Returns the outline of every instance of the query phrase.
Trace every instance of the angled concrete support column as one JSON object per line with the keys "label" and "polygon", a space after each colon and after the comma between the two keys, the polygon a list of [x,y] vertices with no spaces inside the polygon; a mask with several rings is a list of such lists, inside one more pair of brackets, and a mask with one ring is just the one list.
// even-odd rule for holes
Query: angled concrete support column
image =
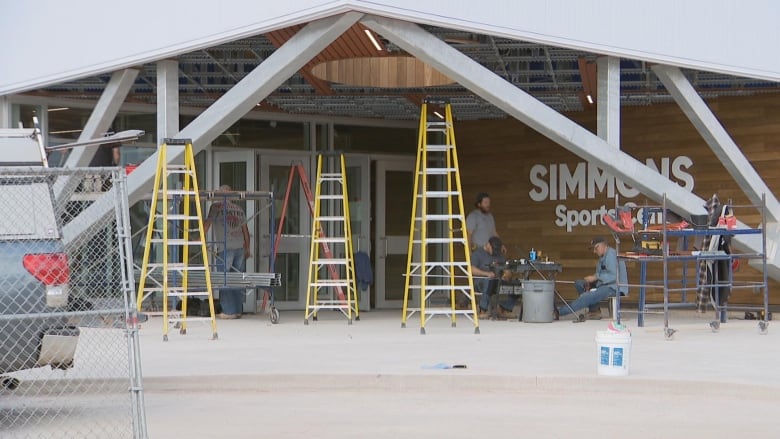
{"label": "angled concrete support column", "polygon": [[408,52],[441,72],[507,113],[544,135],[563,147],[631,185],[652,199],[660,201],[666,192],[670,207],[676,211],[690,213],[705,213],[702,200],[629,155],[609,146],[607,142],[503,79],[489,70],[414,24],[372,16],[362,19],[363,24],[392,41]]}
{"label": "angled concrete support column", "polygon": [[[341,15],[325,18],[308,24],[244,78],[183,129],[174,137],[192,139],[195,154],[205,148],[209,143],[242,117],[314,57],[359,20],[362,14],[352,12]],[[96,202],[62,230],[66,244],[87,232],[91,223],[112,213],[113,205],[109,198],[114,194],[109,193]],[[136,169],[128,178],[127,188],[130,204],[137,202],[143,195],[152,189],[157,157],[156,152]],[[170,146],[168,150],[167,159],[169,163],[182,163],[183,147]]]}
{"label": "angled concrete support column", "polygon": [[767,220],[774,222],[780,221],[780,203],[722,125],[680,70],[676,67],[657,65],[651,68],[707,143],[726,169],[746,195],[752,204],[760,204],[762,194],[766,194]]}
{"label": "angled concrete support column", "polygon": [[157,144],[160,144],[164,138],[172,137],[179,132],[179,101],[178,62],[174,60],[163,60],[157,62]]}
{"label": "angled concrete support column", "polygon": [[620,149],[620,117],[621,111],[620,104],[620,59],[612,56],[602,56],[597,59],[598,90],[597,95],[597,135],[611,145]]}
{"label": "angled concrete support column", "polygon": [[[139,71],[135,69],[127,69],[114,73],[93,110],[77,141],[84,141],[98,137],[108,131],[137,76]],[[65,166],[71,168],[88,166],[96,152],[96,147],[80,147],[73,150],[68,157]]]}

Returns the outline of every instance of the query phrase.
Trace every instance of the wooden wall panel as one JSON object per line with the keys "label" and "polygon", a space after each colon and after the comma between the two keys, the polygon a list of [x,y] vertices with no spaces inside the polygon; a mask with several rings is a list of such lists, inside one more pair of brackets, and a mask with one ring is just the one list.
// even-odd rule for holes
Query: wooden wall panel
{"label": "wooden wall panel", "polygon": [[[531,168],[535,165],[566,164],[571,170],[583,160],[514,119],[503,120],[455,122],[465,202],[472,209],[475,194],[482,191],[490,193],[499,233],[506,243],[511,258],[524,257],[532,247],[564,265],[565,269],[558,279],[573,280],[593,272],[596,260],[586,246],[593,235],[610,235],[608,228],[602,224],[575,227],[570,231],[556,225],[555,206],[563,204],[569,209],[597,209],[601,206],[614,207],[614,199],[600,192],[594,199],[581,200],[571,194],[564,200],[535,202],[528,194],[534,187],[530,179]],[[659,166],[662,157],[688,156],[694,163],[687,171],[694,179],[693,192],[705,199],[717,192],[722,201],[732,197],[735,204],[748,204],[747,200],[690,122],[675,104],[641,107],[624,107],[622,111],[621,135],[622,149],[642,161],[652,157]],[[780,94],[769,94],[750,97],[724,98],[708,103],[775,195],[780,188],[780,174],[776,170],[780,162]],[[582,126],[595,132],[596,112],[592,111],[568,115]],[[758,303],[761,297],[744,289],[732,295],[731,303]],[[758,279],[759,273],[744,265],[736,274],[738,279]],[[770,282],[770,303],[780,305],[778,282]],[[757,214],[744,211],[737,213],[741,220],[755,225],[759,218]],[[638,204],[657,204],[640,195],[631,199],[621,198],[621,202],[632,201]],[[572,287],[562,286],[560,291],[567,297],[577,296]],[[638,279],[638,268],[629,268],[632,282]],[[638,295],[633,291],[629,299],[634,302]],[[674,277],[681,277],[681,271],[675,270]],[[658,292],[651,299],[658,300]]]}

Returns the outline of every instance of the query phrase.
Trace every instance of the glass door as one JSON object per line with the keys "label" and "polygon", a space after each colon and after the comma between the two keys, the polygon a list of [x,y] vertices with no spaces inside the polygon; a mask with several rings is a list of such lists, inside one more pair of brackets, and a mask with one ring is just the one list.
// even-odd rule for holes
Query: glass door
{"label": "glass door", "polygon": [[[274,271],[282,274],[282,286],[275,288],[274,295],[277,309],[303,309],[305,305],[309,258],[311,226],[311,214],[301,184],[300,178],[296,172],[293,179],[286,210],[285,219],[281,236],[275,236],[278,241],[278,250],[276,255]],[[260,158],[259,186],[261,191],[274,191],[274,223],[278,229],[281,218],[290,170],[294,164],[302,164],[310,184],[313,180],[310,171],[310,158],[309,154],[291,155],[280,155],[262,154]],[[266,225],[270,211],[265,209],[261,214],[261,220]],[[264,239],[271,239],[266,227],[262,232]],[[269,247],[265,262],[267,267],[267,262],[273,249]]]}
{"label": "glass door", "polygon": [[[350,217],[350,223],[352,235],[353,253],[364,252],[371,257],[371,232],[370,227],[371,223],[370,176],[370,160],[368,156],[362,155],[347,155],[345,159],[346,167],[346,177],[348,189]],[[371,284],[363,291],[358,283],[358,292],[360,311],[370,310]]]}
{"label": "glass door", "polygon": [[376,160],[375,195],[375,244],[374,248],[376,300],[376,308],[399,308],[403,305],[405,277],[407,266],[407,257],[413,193],[415,163],[413,158],[408,159]]}
{"label": "glass door", "polygon": [[[213,177],[210,187],[200,188],[204,190],[216,190],[223,185],[229,185],[233,191],[254,191],[253,179],[255,174],[255,168],[254,151],[248,150],[220,151],[216,150],[213,156]],[[258,257],[259,249],[269,244],[257,239],[255,234],[257,218],[255,214],[258,208],[258,201],[234,200],[234,202],[242,207],[246,213],[247,223],[250,233],[250,247],[252,256],[246,262],[246,272],[267,271],[267,265],[263,266],[258,263]],[[257,311],[257,293],[255,289],[247,290],[243,307],[243,311],[253,313]],[[212,286],[216,291],[223,282],[217,273],[212,278]],[[207,200],[203,214],[207,217],[210,206],[219,199]],[[207,240],[214,241],[219,238],[211,236]]]}

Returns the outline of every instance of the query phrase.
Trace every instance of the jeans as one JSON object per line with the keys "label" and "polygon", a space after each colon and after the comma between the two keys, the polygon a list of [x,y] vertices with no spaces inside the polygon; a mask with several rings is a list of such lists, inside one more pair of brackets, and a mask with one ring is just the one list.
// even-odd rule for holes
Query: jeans
{"label": "jeans", "polygon": [[[216,272],[244,272],[246,267],[245,255],[243,247],[236,249],[229,249],[221,251],[217,256],[216,267]],[[244,288],[219,288],[220,297],[219,302],[222,308],[223,314],[241,314],[243,310],[243,304],[245,292]],[[215,273],[212,279],[212,284],[217,286],[220,282],[224,283],[224,277],[221,281],[219,273]]]}
{"label": "jeans", "polygon": [[592,290],[588,290],[589,284],[583,280],[577,280],[575,283],[575,288],[580,296],[568,305],[570,306],[563,306],[558,309],[559,315],[563,316],[571,313],[573,308],[575,312],[586,307],[592,312],[599,311],[599,303],[607,298],[616,296],[615,286],[605,285],[600,286]]}
{"label": "jeans", "polygon": [[[477,279],[475,282],[475,289],[482,293],[479,304],[479,308],[484,311],[489,310],[490,301],[493,295],[496,294],[499,287],[499,279]],[[506,311],[512,311],[519,297],[515,295],[510,295],[506,300],[499,305]]]}

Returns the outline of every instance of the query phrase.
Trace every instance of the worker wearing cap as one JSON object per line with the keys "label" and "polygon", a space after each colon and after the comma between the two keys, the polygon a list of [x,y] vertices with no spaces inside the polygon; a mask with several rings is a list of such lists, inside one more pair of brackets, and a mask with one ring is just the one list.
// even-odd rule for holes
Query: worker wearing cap
{"label": "worker wearing cap", "polygon": [[[601,319],[600,302],[610,297],[616,297],[618,289],[623,296],[628,294],[626,266],[624,261],[619,261],[616,250],[608,245],[604,237],[598,236],[591,240],[590,247],[599,258],[595,274],[585,276],[584,279],[575,281],[575,287],[579,295],[570,305],[561,307],[555,310],[555,317],[563,316],[587,307],[589,308],[588,318],[595,320]],[[618,288],[618,276],[622,285]],[[584,321],[579,319],[574,322]]]}
{"label": "worker wearing cap", "polygon": [[[490,210],[491,208],[490,197],[486,192],[481,192],[476,196],[475,209],[470,212],[466,218],[466,223],[468,235],[469,243],[472,249],[476,249],[483,248],[490,238],[499,236],[496,230],[495,220]],[[506,249],[502,246],[501,250],[505,255]]]}

